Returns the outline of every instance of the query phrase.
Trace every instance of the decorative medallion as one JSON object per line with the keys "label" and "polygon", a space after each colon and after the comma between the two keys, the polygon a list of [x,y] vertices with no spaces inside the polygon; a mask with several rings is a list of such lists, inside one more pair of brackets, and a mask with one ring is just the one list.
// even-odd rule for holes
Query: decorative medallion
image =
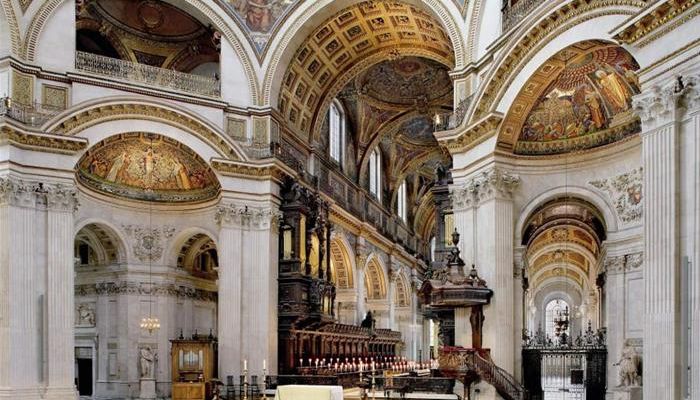
{"label": "decorative medallion", "polygon": [[91,148],[79,161],[77,176],[80,182],[102,193],[137,200],[165,202],[192,202],[208,200],[217,196],[220,189],[216,176],[206,163],[190,149],[176,141],[159,135],[142,133],[128,133],[114,136],[100,142]]}

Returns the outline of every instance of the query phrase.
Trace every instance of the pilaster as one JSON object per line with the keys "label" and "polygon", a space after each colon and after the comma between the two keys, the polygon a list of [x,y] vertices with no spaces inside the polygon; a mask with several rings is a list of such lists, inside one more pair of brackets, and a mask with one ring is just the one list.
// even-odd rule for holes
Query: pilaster
{"label": "pilaster", "polygon": [[644,380],[644,398],[679,398],[681,394],[681,385],[680,310],[679,306],[680,228],[679,216],[680,206],[680,151],[680,120],[685,110],[685,95],[687,90],[674,81],[663,87],[656,86],[649,88],[634,98],[634,108],[642,120],[642,157],[644,173],[644,252],[647,260],[645,273],[645,298],[644,347],[649,350],[644,352],[644,375],[649,378]]}
{"label": "pilaster", "polygon": [[512,329],[502,329],[515,326],[513,259],[513,246],[514,228],[512,195],[519,185],[519,177],[491,164],[478,172],[461,186],[452,189],[452,196],[455,215],[455,226],[465,239],[462,243],[467,265],[474,263],[480,274],[494,292],[490,305],[484,308],[484,348],[490,348],[492,357],[496,364],[512,374],[515,369],[515,346],[503,346],[502,343],[514,343],[519,337]]}
{"label": "pilaster", "polygon": [[255,207],[229,202],[224,202],[217,208],[216,219],[220,227],[219,238],[219,312],[218,316],[219,338],[219,355],[220,375],[224,377],[228,375],[238,376],[242,369],[242,360],[248,360],[248,368],[252,374],[261,375],[263,359],[267,361],[268,373],[276,373],[277,365],[277,225],[279,218],[277,207],[271,204]]}

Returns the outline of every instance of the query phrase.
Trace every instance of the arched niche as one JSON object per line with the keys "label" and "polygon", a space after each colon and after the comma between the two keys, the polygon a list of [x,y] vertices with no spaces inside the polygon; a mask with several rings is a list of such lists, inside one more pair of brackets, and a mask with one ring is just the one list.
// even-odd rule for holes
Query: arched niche
{"label": "arched niche", "polygon": [[100,267],[119,264],[125,262],[127,258],[126,250],[123,240],[115,230],[105,223],[96,221],[83,224],[77,232],[75,238],[74,250],[75,264],[77,268],[87,268]]}
{"label": "arched niche", "polygon": [[368,262],[365,273],[365,293],[368,301],[377,300],[386,300],[387,294],[387,286],[383,267],[375,255]]}

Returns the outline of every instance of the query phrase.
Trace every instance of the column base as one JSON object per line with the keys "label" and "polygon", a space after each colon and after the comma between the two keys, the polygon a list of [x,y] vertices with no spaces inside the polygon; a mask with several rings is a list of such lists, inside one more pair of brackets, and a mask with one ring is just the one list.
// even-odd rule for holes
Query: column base
{"label": "column base", "polygon": [[609,390],[606,394],[606,400],[642,400],[642,386],[635,386],[633,387],[622,387],[616,388]]}
{"label": "column base", "polygon": [[149,399],[156,399],[156,383],[155,379],[146,379],[142,378],[140,381],[140,393],[139,398],[144,400]]}
{"label": "column base", "polygon": [[48,400],[75,400],[79,398],[79,395],[75,387],[71,387],[59,388],[53,387],[47,389],[43,399]]}
{"label": "column base", "polygon": [[0,388],[0,399],[5,400],[5,399],[20,400],[41,400],[43,396],[44,390],[43,388],[28,388],[18,389],[4,388]]}

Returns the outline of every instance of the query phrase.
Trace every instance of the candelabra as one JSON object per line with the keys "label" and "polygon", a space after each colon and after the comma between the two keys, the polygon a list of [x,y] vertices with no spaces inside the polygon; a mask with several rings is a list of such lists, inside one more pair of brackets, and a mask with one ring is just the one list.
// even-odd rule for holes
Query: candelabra
{"label": "candelabra", "polygon": [[266,379],[267,373],[266,364],[264,360],[263,363],[263,368],[262,381],[260,395],[261,393],[260,399],[264,400],[265,398],[266,400]]}
{"label": "candelabra", "polygon": [[[249,387],[248,378],[248,372],[247,365],[246,365],[243,372],[244,376],[243,387],[243,400],[248,400],[248,391]],[[247,364],[247,363],[248,362],[244,363]]]}

